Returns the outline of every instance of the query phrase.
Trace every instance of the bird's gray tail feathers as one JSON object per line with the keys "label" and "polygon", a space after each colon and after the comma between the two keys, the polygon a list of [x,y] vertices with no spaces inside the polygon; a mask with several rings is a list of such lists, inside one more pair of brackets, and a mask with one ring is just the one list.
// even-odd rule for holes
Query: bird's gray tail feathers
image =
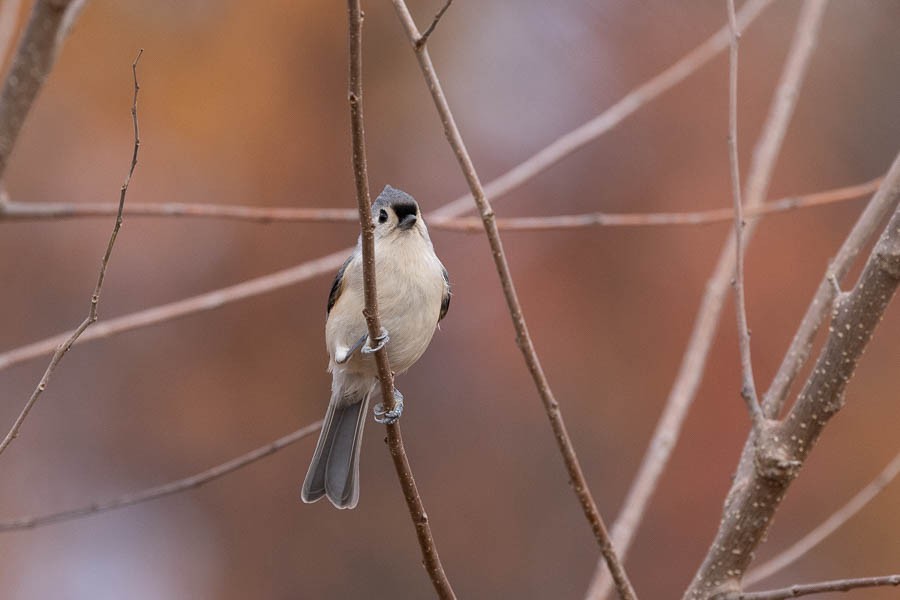
{"label": "bird's gray tail feathers", "polygon": [[333,391],[313,458],[302,487],[301,498],[306,503],[314,502],[326,495],[334,506],[341,509],[352,509],[357,505],[359,497],[359,460],[362,436],[369,402],[370,390],[347,392],[341,388]]}

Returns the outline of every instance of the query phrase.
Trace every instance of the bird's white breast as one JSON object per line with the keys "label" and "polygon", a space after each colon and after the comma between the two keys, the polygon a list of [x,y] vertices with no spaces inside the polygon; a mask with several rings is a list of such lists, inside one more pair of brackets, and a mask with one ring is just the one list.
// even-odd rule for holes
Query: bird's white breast
{"label": "bird's white breast", "polygon": [[[429,344],[438,323],[445,284],[442,265],[434,252],[430,241],[419,231],[414,230],[376,240],[375,251],[377,293],[381,325],[389,331],[390,339],[387,348],[392,369],[397,373],[405,372],[420,358]],[[344,270],[342,291],[326,322],[326,343],[332,359],[331,369],[335,368],[334,357],[343,349],[350,348],[367,330],[362,311],[365,307],[361,257],[355,256]],[[372,358],[356,353],[342,368],[352,371],[375,375],[375,367]]]}

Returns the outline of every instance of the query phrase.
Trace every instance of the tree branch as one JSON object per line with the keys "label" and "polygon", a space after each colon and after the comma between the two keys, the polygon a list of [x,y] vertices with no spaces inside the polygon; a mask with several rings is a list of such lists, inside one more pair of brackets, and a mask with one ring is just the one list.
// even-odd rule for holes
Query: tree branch
{"label": "tree branch", "polygon": [[726,0],[731,39],[729,58],[729,107],[728,144],[734,212],[735,266],[735,277],[734,281],[736,314],[741,361],[742,379],[741,395],[747,405],[754,428],[758,430],[762,427],[762,415],[756,390],[752,367],[750,341],[750,334],[747,321],[744,286],[744,257],[743,238],[744,220],[742,212],[742,206],[739,161],[737,145],[737,95],[738,73],[738,42],[740,34],[737,29],[734,6],[734,0]]}
{"label": "tree branch", "polygon": [[431,23],[415,42],[415,48],[420,48],[426,44],[431,35],[434,31],[442,18],[452,3],[452,0],[445,0],[445,2],[441,9],[437,12]]}
{"label": "tree branch", "polygon": [[22,2],[21,0],[8,0],[0,4],[0,68],[4,67],[11,46],[15,38],[17,27],[18,17]]}
{"label": "tree branch", "polygon": [[21,427],[31,410],[48,385],[50,379],[58,364],[83,332],[98,319],[98,305],[107,268],[116,239],[123,220],[122,213],[128,188],[136,166],[140,144],[137,115],[137,100],[139,88],[136,71],[137,64],[143,51],[141,49],[132,65],[134,88],[133,102],[131,110],[134,132],[134,145],[130,168],[121,189],[117,215],[108,243],[107,248],[101,262],[98,278],[91,299],[88,315],[74,331],[56,350],[40,381],[7,434],[0,444],[1,455],[18,435]]}
{"label": "tree branch", "polygon": [[[782,421],[766,426],[755,442],[748,442],[748,452],[752,453],[745,466],[740,467],[726,502],[718,534],[684,598],[709,598],[722,593],[739,591],[741,579],[749,566],[754,551],[766,532],[783,497],[827,423],[843,405],[845,389],[861,356],[900,282],[900,208],[898,208],[873,249],[855,287],[836,301],[828,337],[811,374],[788,415]],[[888,179],[883,185],[893,189],[897,182]]]}
{"label": "tree branch", "polygon": [[63,36],[58,35],[63,26],[68,21],[64,18],[67,9],[72,0],[36,0],[27,25],[0,93],[0,179],[4,175],[9,158],[28,113],[38,93],[55,62]]}
{"label": "tree branch", "polygon": [[96,501],[84,506],[39,516],[18,518],[0,522],[0,533],[40,527],[46,525],[82,518],[158,499],[197,488],[269,456],[317,432],[321,427],[323,421],[318,421],[299,429],[274,441],[221,464],[212,467],[194,475],[136,492],[129,493],[105,502]]}
{"label": "tree branch", "polygon": [[[728,284],[734,273],[735,238],[732,231],[721,250],[714,270],[707,283],[680,367],[638,472],[627,494],[620,514],[613,527],[613,541],[623,554],[627,552],[676,443],[688,411],[699,388],[726,297]],[[824,5],[821,0],[805,0],[783,70],[763,129],[755,147],[744,191],[744,204],[747,211],[757,208],[764,200],[778,154],[794,109],[820,26]],[[599,564],[588,590],[588,597],[596,600],[605,597],[609,589],[609,580]],[[745,227],[744,245],[749,244],[758,221],[750,220]],[[728,44],[729,30],[728,25],[724,29],[724,43]],[[742,26],[738,14],[738,27]]]}
{"label": "tree branch", "polygon": [[[348,0],[349,40],[349,99],[352,141],[352,158],[360,223],[365,303],[364,315],[366,319],[370,340],[378,339],[382,330],[379,317],[377,296],[374,239],[374,224],[372,220],[365,150],[365,140],[363,116],[362,61],[361,37],[363,17],[359,0]],[[438,596],[443,600],[455,600],[455,595],[443,569],[422,501],[420,496],[405,452],[399,422],[394,422],[386,425],[388,446],[417,536],[422,554],[423,563]],[[392,412],[395,407],[393,376],[390,366],[387,349],[383,345],[373,354],[378,369],[383,401],[386,412]]]}
{"label": "tree branch", "polygon": [[900,575],[892,575],[888,576],[835,580],[809,584],[795,585],[785,588],[767,591],[741,593],[727,596],[722,600],[780,600],[819,593],[851,591],[857,589],[876,587],[900,586]]}
{"label": "tree branch", "polygon": [[747,586],[765,579],[787,567],[806,554],[847,522],[861,510],[893,481],[900,472],[900,453],[898,453],[874,480],[861,490],[843,506],[812,530],[791,546],[757,567],[749,571],[742,581],[743,585]]}
{"label": "tree branch", "polygon": [[451,111],[425,45],[417,45],[416,41],[421,37],[404,0],[393,0],[394,7],[410,41],[444,127],[445,136],[454,152],[482,218],[494,261],[516,334],[516,340],[542,401],[575,493],[613,576],[618,593],[623,600],[634,600],[636,595],[616,554],[602,518],[592,496],[566,428],[560,408],[551,389],[531,339],[506,258],[492,208],[483,188]]}
{"label": "tree branch", "polygon": [[[126,217],[187,218],[199,218],[244,221],[260,224],[283,222],[337,223],[358,222],[358,209],[275,207],[215,204],[166,202],[162,203],[129,203],[124,212]],[[527,217],[496,218],[496,224],[501,231],[520,232],[599,227],[630,227],[697,226],[733,221],[735,212],[730,208],[678,212],[624,213],[593,212],[580,214]],[[34,221],[89,218],[112,216],[117,213],[117,203],[31,202],[11,201],[0,193],[0,222]],[[756,207],[747,207],[743,214],[745,218],[758,217],[804,209],[821,207],[854,200],[877,190],[883,178],[879,177],[868,182],[801,195],[792,195],[767,202]],[[428,228],[470,234],[483,234],[483,222],[477,217],[430,219]]]}
{"label": "tree branch", "polygon": [[897,155],[883,183],[856,223],[835,257],[816,292],[764,399],[764,412],[771,419],[780,413],[793,381],[807,360],[812,349],[814,339],[836,295],[834,284],[844,277],[855,259],[900,198],[900,154]]}

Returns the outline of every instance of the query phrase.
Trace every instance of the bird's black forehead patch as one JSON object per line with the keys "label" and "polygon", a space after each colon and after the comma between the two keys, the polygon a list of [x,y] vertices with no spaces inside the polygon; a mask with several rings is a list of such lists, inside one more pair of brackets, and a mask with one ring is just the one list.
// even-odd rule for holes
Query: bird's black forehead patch
{"label": "bird's black forehead patch", "polygon": [[397,216],[398,220],[403,220],[406,216],[410,215],[414,215],[414,216],[418,214],[418,206],[414,203],[411,204],[407,203],[398,203],[391,206]]}

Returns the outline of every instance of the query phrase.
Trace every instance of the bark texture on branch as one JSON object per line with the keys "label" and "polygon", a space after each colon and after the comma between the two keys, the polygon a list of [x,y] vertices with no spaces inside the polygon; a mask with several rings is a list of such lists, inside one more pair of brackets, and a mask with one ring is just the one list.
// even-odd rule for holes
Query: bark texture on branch
{"label": "bark texture on branch", "polygon": [[[752,561],[754,551],[765,535],[789,485],[797,475],[809,453],[829,421],[845,403],[844,393],[857,364],[900,283],[900,209],[898,207],[871,253],[856,285],[836,298],[828,337],[810,376],[789,413],[782,422],[769,422],[756,440],[753,450],[751,468],[740,469],[726,501],[718,533],[702,565],[684,597],[690,599],[711,598],[740,591],[741,579]],[[893,178],[885,181],[886,188],[900,194],[900,180]]]}

